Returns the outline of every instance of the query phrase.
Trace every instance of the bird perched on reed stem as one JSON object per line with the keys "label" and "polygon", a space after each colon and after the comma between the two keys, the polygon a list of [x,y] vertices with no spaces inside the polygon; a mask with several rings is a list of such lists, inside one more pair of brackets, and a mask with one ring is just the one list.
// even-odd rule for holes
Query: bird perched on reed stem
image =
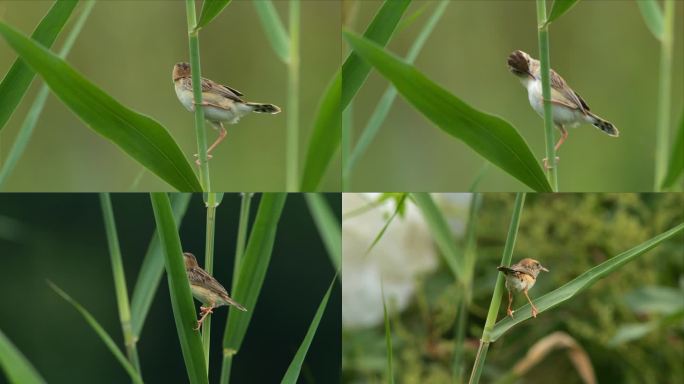
{"label": "bird perched on reed stem", "polygon": [[[555,145],[555,151],[559,149],[568,136],[568,131],[564,128],[576,126],[582,123],[590,123],[611,137],[619,137],[619,130],[610,122],[603,119],[592,112],[587,104],[565,81],[558,73],[551,69],[550,78],[552,113],[554,125],[561,131],[561,137]],[[510,71],[519,78],[523,85],[527,89],[529,102],[533,108],[540,116],[544,117],[544,105],[543,101],[540,62],[523,51],[517,50],[509,55],[507,61]],[[550,168],[547,159],[543,159],[545,168]]]}
{"label": "bird perched on reed stem", "polygon": [[192,253],[186,252],[183,255],[187,275],[189,280],[192,293],[195,298],[207,306],[201,306],[200,311],[201,317],[195,330],[199,330],[205,318],[211,313],[213,313],[213,309],[225,305],[231,305],[242,311],[248,310],[230,297],[224,287],[214,278],[198,265],[196,258]]}
{"label": "bird perched on reed stem", "polygon": [[[228,86],[220,84],[205,78],[201,78],[202,94],[202,103],[205,119],[211,122],[212,126],[219,131],[219,135],[215,142],[211,144],[207,150],[208,160],[212,157],[209,153],[221,142],[226,138],[227,132],[222,123],[235,124],[245,115],[251,112],[277,114],[282,110],[277,106],[272,104],[250,102],[244,101],[241,97],[242,93]],[[176,94],[179,100],[188,111],[195,111],[195,103],[193,93],[190,64],[183,62],[174,65],[172,73]],[[199,165],[199,158],[196,163]]]}
{"label": "bird perched on reed stem", "polygon": [[530,304],[532,308],[532,316],[536,318],[536,316],[539,312],[531,300],[528,294],[528,290],[533,287],[540,271],[550,272],[536,260],[529,258],[523,258],[520,262],[509,267],[504,266],[500,266],[496,269],[504,273],[506,281],[505,285],[508,291],[508,300],[507,315],[513,318],[513,311],[511,309],[513,298],[513,291],[519,292],[522,291]]}

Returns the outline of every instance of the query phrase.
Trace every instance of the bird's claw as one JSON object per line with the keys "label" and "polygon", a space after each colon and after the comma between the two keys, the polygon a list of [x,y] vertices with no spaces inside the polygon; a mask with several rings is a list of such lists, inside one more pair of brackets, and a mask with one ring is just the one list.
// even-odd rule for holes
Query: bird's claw
{"label": "bird's claw", "polygon": [[[543,157],[542,162],[545,170],[549,170],[553,168],[553,166],[550,166],[548,163],[548,159]],[[555,163],[558,163],[560,158],[557,155],[555,158]]]}
{"label": "bird's claw", "polygon": [[[201,164],[198,154],[195,154],[192,156],[196,158],[195,163],[198,166],[202,165]],[[207,161],[213,158],[213,155],[209,154],[207,154]]]}
{"label": "bird's claw", "polygon": [[507,310],[507,316],[511,316],[509,317],[513,318],[513,315],[514,311],[509,308]]}
{"label": "bird's claw", "polygon": [[534,307],[532,307],[531,313],[534,318],[536,318],[538,313],[539,313],[537,309]]}

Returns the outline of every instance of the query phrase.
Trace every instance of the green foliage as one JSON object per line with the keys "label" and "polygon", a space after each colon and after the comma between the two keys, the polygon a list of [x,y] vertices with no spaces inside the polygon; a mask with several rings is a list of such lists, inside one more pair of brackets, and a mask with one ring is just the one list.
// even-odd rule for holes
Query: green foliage
{"label": "green foliage", "polygon": [[322,299],[314,316],[307,332],[303,340],[285,374],[281,382],[283,384],[296,384],[298,380],[303,363],[314,336],[315,336],[317,330],[328,303],[334,284],[337,279],[337,275],[336,275]]}
{"label": "green foliage", "polygon": [[289,38],[280,18],[271,0],[260,0],[258,1],[252,1],[261,22],[262,26],[270,44],[274,51],[281,60],[286,63],[289,61],[290,55],[288,42]]}
{"label": "green foliage", "polygon": [[194,304],[185,268],[180,241],[168,196],[166,193],[152,193],[151,198],[157,229],[165,254],[167,277],[174,318],[189,381],[193,384],[200,383],[208,383],[205,358],[202,348],[202,344],[198,332],[194,330],[196,323]]}
{"label": "green foliage", "polygon": [[663,14],[658,4],[657,0],[637,0],[636,3],[638,6],[646,25],[651,32],[658,40],[662,39],[664,31],[664,27]]}
{"label": "green foliage", "polygon": [[673,186],[684,171],[684,115],[683,113],[675,138],[672,149],[667,172],[662,184],[662,189],[670,188]]}
{"label": "green foliage", "polygon": [[327,203],[323,195],[315,193],[304,194],[312,217],[318,229],[318,231],[326,247],[328,254],[335,269],[339,271],[341,267],[342,250],[341,227],[340,220],[336,217]]}
{"label": "green foliage", "polygon": [[[14,63],[0,84],[0,132],[5,125],[20,102],[35,76],[35,72],[19,57]],[[50,48],[69,18],[74,9],[78,5],[78,1],[68,0],[56,1],[31,35],[31,39],[37,43],[47,48]]]}
{"label": "green foliage", "polygon": [[552,6],[551,10],[545,23],[547,25],[555,20],[571,9],[579,0],[554,0]]}
{"label": "green foliage", "polygon": [[109,139],[141,164],[178,190],[187,191],[200,191],[201,187],[193,171],[179,147],[166,129],[153,119],[128,109],[82,76],[60,58],[0,21],[0,34],[34,70],[40,74],[53,92],[76,114],[96,132]]}
{"label": "green foliage", "polygon": [[41,384],[46,382],[32,365],[26,358],[12,343],[0,329],[0,365],[11,384]]}
{"label": "green foliage", "polygon": [[203,3],[199,20],[194,30],[199,30],[211,22],[215,18],[227,7],[231,0],[204,0]]}
{"label": "green foliage", "polygon": [[447,133],[461,140],[483,157],[536,191],[551,191],[551,188],[532,152],[523,138],[511,124],[495,116],[478,111],[430,80],[415,68],[393,55],[385,51],[379,46],[367,40],[346,32],[345,37],[356,52],[371,63],[379,72],[394,84],[400,94],[426,117]]}

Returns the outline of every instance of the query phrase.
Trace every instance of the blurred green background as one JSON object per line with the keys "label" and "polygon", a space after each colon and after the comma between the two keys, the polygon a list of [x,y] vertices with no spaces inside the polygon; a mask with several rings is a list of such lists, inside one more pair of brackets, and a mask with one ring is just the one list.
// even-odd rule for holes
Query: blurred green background
{"label": "blurred green background", "polygon": [[[177,100],[171,78],[171,69],[176,62],[189,60],[185,1],[120,1],[98,1],[66,60],[86,77],[129,108],[154,118],[167,128],[191,161],[196,149],[193,114],[185,110]],[[200,33],[202,76],[231,86],[243,92],[246,100],[273,103],[284,109],[279,115],[251,115],[244,118],[237,125],[228,127],[228,139],[217,148],[210,164],[214,189],[224,191],[281,191],[285,189],[285,126],[288,113],[286,95],[287,69],[272,50],[251,1],[233,0],[225,10]],[[128,191],[142,167],[112,144],[85,127],[81,121],[55,97],[51,96],[36,128],[34,136],[5,189],[9,191]],[[340,2],[304,0],[301,5],[300,122],[299,157],[301,171],[315,114],[321,94],[338,67],[341,59],[340,18]],[[52,1],[2,1],[0,5],[0,19],[29,35],[49,8]],[[38,77],[0,136],[0,158],[4,158],[42,81]],[[339,160],[336,156],[319,189],[329,191],[339,190]],[[0,44],[0,77],[4,77],[17,55],[3,40]],[[136,190],[168,190],[172,188],[147,171]],[[282,20],[287,27],[288,9],[286,1],[273,1]],[[52,48],[58,50],[82,5],[77,10]],[[212,143],[218,134],[207,125],[207,142]],[[198,15],[202,4],[197,2]]]}
{"label": "blurred green background", "polygon": [[[681,383],[684,378],[684,240],[680,234],[639,257],[564,303],[518,325],[489,347],[481,383],[582,383],[577,372],[555,332],[563,332],[583,349],[595,371],[597,383]],[[379,278],[375,274],[382,275],[386,302],[390,308],[395,382],[432,384],[452,382],[452,364],[455,326],[458,310],[454,302],[462,292],[431,237],[414,204],[407,200],[406,212],[394,220],[372,252],[361,257],[346,252],[355,247],[367,249],[394,208],[392,204],[374,207],[362,215],[346,193],[343,198],[343,269],[343,383],[388,383],[385,340]],[[676,193],[663,194],[527,194],[513,256],[514,263],[525,257],[537,259],[551,271],[540,275],[529,294],[533,300],[561,286],[590,268],[663,232],[684,221],[684,195]],[[486,193],[477,217],[476,256],[471,303],[468,307],[463,372],[467,381],[475,357],[497,276],[515,196],[507,193]],[[469,198],[467,194],[432,194],[461,248],[468,217]],[[519,379],[504,380],[525,357],[528,352],[538,358]],[[504,292],[498,314],[499,320],[506,316],[507,297]],[[532,353],[532,346],[554,345],[550,351]],[[514,298],[513,310],[526,303],[524,296],[519,294]],[[369,311],[378,314],[374,322],[358,320]],[[653,328],[639,336],[631,325]],[[364,227],[367,235],[355,233],[353,228]],[[403,248],[401,231],[409,231]],[[426,232],[427,244],[423,244],[421,232]],[[366,197],[368,203],[377,197]]]}
{"label": "blurred green background", "polygon": [[[54,282],[89,310],[122,349],[123,343],[118,315],[109,255],[97,194],[0,194],[0,291],[3,299],[0,308],[0,329],[30,361],[49,383],[128,382],[130,378],[78,312],[48,287],[46,280]],[[302,194],[289,194],[282,214],[271,261],[242,349],[233,362],[232,383],[271,383],[280,381],[308,329],[315,312],[335,273]],[[188,382],[173,317],[165,276],[159,287],[138,343],[138,348],[144,380],[150,383],[179,383]],[[154,218],[148,194],[113,194],[112,198],[130,296],[141,264],[154,230]],[[337,283],[305,361],[300,378],[301,383],[330,383],[339,381],[341,354],[341,289]],[[227,194],[217,210],[215,260],[215,276],[225,287],[230,287],[240,204],[239,194]],[[195,195],[179,230],[184,249],[195,253],[203,265],[206,211],[200,195]],[[216,309],[213,318],[210,382],[217,382],[220,373],[221,341],[228,311],[224,308]],[[329,194],[325,196],[335,215],[340,215],[340,195]],[[260,200],[257,194],[252,201],[252,222]],[[4,374],[0,372],[0,382],[5,382]]]}
{"label": "blurred green background", "polygon": [[[653,191],[655,133],[660,45],[646,27],[635,1],[607,0],[584,0],[550,26],[551,65],[587,102],[594,112],[615,124],[622,134],[615,140],[587,124],[570,130],[570,136],[559,152],[559,187],[561,191]],[[415,64],[428,77],[475,108],[503,118],[515,126],[539,159],[544,157],[543,121],[529,105],[526,91],[507,68],[506,58],[513,50],[522,49],[538,59],[538,50],[535,1],[529,0],[503,1],[463,1],[450,1],[444,15],[428,39]],[[399,95],[378,135],[354,169],[350,191],[466,191],[486,161],[460,141],[438,129]],[[676,8],[672,94],[672,125],[680,123],[684,104],[684,38],[684,6],[677,0]],[[388,84],[375,70],[355,98],[352,142],[356,141]],[[425,11],[406,28],[396,30],[387,49],[403,58],[437,4],[433,1],[413,1],[404,15],[404,19],[425,7]],[[526,190],[524,185],[492,166],[486,173],[479,187],[481,191],[503,191]],[[358,14],[351,29],[361,34],[381,5],[381,1],[358,1]]]}

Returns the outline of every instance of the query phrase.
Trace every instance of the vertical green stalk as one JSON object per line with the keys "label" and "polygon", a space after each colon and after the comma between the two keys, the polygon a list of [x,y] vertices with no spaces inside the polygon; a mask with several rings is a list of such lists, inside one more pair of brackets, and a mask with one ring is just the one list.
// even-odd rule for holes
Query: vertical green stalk
{"label": "vertical green stalk", "polygon": [[664,0],[663,34],[661,40],[661,48],[658,101],[658,116],[656,132],[655,165],[654,191],[660,191],[667,168],[669,135],[671,104],[671,97],[673,46],[673,34],[675,3],[674,0]]}
{"label": "vertical green stalk", "polygon": [[297,191],[298,187],[298,174],[297,176],[298,162],[299,112],[299,68],[300,62],[299,51],[300,23],[300,4],[299,0],[290,0],[289,5],[289,57],[288,64],[288,91],[287,132],[286,186],[286,190],[292,192]]}
{"label": "vertical green stalk", "polygon": [[351,146],[353,123],[353,99],[342,113],[341,151],[342,163],[342,191],[351,191],[351,168],[349,165],[350,157],[352,153]]}
{"label": "vertical green stalk", "polygon": [[240,210],[240,214],[236,245],[232,283],[231,292],[234,291],[238,281],[239,272],[242,256],[244,252],[248,230],[251,201],[254,194],[252,193],[242,193],[242,197]]}
{"label": "vertical green stalk", "polygon": [[555,147],[554,126],[552,116],[552,111],[550,83],[550,63],[549,44],[548,27],[546,24],[547,17],[545,0],[536,0],[537,19],[538,31],[538,38],[541,66],[542,88],[544,111],[545,135],[546,158],[551,167],[546,170],[548,180],[554,191],[558,191],[557,168]]}
{"label": "vertical green stalk", "polygon": [[118,311],[123,333],[128,359],[135,368],[136,372],[141,376],[141,369],[136,347],[137,340],[133,333],[130,307],[119,243],[111,201],[108,193],[101,193],[100,198],[101,206],[110,255],[118,307]]}
{"label": "vertical green stalk", "polygon": [[[496,283],[482,336],[479,347],[473,367],[469,383],[474,384],[478,383],[483,370],[487,352],[491,341],[491,334],[495,324],[501,301],[501,297],[504,289],[504,275],[498,272]],[[511,264],[512,255],[515,244],[522,211],[525,200],[525,193],[517,193],[516,196],[513,213],[510,224],[506,242],[501,261],[501,265],[507,266]]]}
{"label": "vertical green stalk", "polygon": [[[214,244],[215,232],[216,210],[218,205],[216,193],[211,192],[206,195],[206,204],[207,208],[206,221],[205,255],[205,263],[204,268],[209,274],[213,276],[213,266]],[[210,356],[209,356],[211,337],[211,315],[208,315],[203,322],[202,333],[202,340],[204,351],[207,375],[208,373]]]}
{"label": "vertical green stalk", "polygon": [[[196,105],[201,105],[202,101],[201,80],[200,53],[199,45],[198,30],[195,30],[196,22],[196,12],[194,0],[186,0],[186,10],[189,40],[189,49],[194,101]],[[198,158],[200,165],[200,182],[204,192],[208,192],[212,190],[211,186],[207,153],[206,133],[204,127],[204,113],[203,108],[195,108],[195,125],[197,142]]]}

